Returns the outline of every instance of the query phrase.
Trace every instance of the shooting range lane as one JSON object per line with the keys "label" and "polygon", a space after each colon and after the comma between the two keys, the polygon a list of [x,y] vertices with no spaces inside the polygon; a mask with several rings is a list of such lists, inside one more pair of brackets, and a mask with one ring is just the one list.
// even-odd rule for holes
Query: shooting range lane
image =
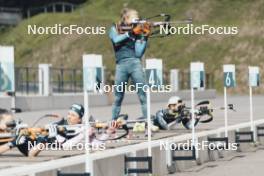
{"label": "shooting range lane", "polygon": [[[13,150],[4,154],[0,156],[0,168],[5,168],[24,165],[30,164],[34,164],[38,162],[46,161],[59,158],[71,156],[83,153],[83,151],[70,151],[66,152],[60,151],[45,151],[41,153],[38,157],[34,158],[27,158],[23,156],[17,151],[14,148]],[[249,107],[248,96],[229,96],[229,103],[233,103],[237,112],[229,111],[229,125],[232,125],[245,122],[249,122]],[[215,129],[223,126],[224,122],[224,112],[220,110],[215,110],[214,114],[214,120],[207,124],[199,124],[196,128],[197,132],[211,129]],[[109,120],[111,116],[111,106],[107,106],[103,107],[95,107],[91,109],[90,113],[99,120]],[[17,118],[23,119],[24,122],[30,125],[40,116],[47,113],[52,113],[49,111],[38,111],[34,112],[25,112],[17,114],[16,115]],[[262,104],[264,96],[253,96],[254,102],[254,120],[263,119],[264,110]],[[179,126],[179,129],[171,132],[160,132],[153,135],[153,140],[160,138],[164,138],[175,135],[179,135],[189,133],[191,132],[186,130],[181,126]],[[127,105],[122,108],[122,112],[126,112],[130,115],[130,119],[134,119],[141,114],[139,105]],[[166,102],[162,103],[151,103],[151,114],[153,114],[162,107],[166,106]],[[134,143],[139,143],[145,140],[133,140],[131,143],[127,143],[120,141],[120,143],[112,143],[107,145],[112,147],[116,146],[130,145]],[[211,99],[212,105],[216,107],[222,106],[224,97],[220,96],[215,99]],[[55,121],[58,119],[43,119],[39,124],[45,124],[50,122],[51,120]],[[67,113],[67,110],[51,111],[63,115]],[[187,106],[190,106],[190,101],[186,101]],[[200,100],[196,100],[197,102]]]}

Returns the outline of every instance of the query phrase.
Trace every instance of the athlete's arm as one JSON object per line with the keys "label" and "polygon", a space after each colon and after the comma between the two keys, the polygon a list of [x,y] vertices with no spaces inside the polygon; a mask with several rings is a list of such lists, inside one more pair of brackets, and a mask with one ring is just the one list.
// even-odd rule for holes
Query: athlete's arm
{"label": "athlete's arm", "polygon": [[[183,126],[187,129],[192,129],[192,126],[193,120],[189,118],[184,118],[182,121]],[[200,119],[196,118],[195,118],[194,122],[194,126],[196,126],[198,123]]]}
{"label": "athlete's arm", "polygon": [[176,119],[175,121],[173,121],[166,126],[168,126],[168,130],[176,129],[175,128],[177,123]]}
{"label": "athlete's arm", "polygon": [[175,120],[168,124],[167,127],[168,125],[168,130],[172,130],[176,128],[178,123],[180,123],[182,119],[181,118],[180,116],[176,116],[175,114]]}
{"label": "athlete's arm", "polygon": [[156,113],[156,117],[159,124],[162,128],[162,129],[167,130],[168,130],[168,124],[167,123],[164,119],[164,114],[163,110],[160,110]]}
{"label": "athlete's arm", "polygon": [[118,34],[118,33],[115,26],[112,26],[109,31],[109,36],[113,43],[116,44],[121,42],[129,38],[129,34],[127,33],[122,34]]}

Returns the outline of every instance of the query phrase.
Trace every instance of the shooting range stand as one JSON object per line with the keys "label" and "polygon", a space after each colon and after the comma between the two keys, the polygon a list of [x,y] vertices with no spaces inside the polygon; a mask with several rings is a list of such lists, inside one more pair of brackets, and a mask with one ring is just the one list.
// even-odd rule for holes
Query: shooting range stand
{"label": "shooting range stand", "polygon": [[[218,142],[222,142],[225,144],[221,146],[222,147],[217,147],[213,149],[209,148],[207,149],[209,150],[213,150],[224,149],[228,149],[228,137],[209,137],[207,138],[208,142],[208,146],[209,145],[212,143]],[[224,146],[225,145],[225,148]]]}
{"label": "shooting range stand", "polygon": [[[264,126],[257,126],[256,133],[257,131],[257,137],[264,137]],[[261,133],[261,131],[262,131],[262,132]]]}
{"label": "shooting range stand", "polygon": [[61,173],[61,171],[59,170],[57,170],[57,176],[90,176],[90,174],[88,173]]}
{"label": "shooting range stand", "polygon": [[[181,146],[182,147],[176,147],[175,150],[172,150],[172,161],[181,161],[192,160],[196,160],[196,150],[194,146],[189,147],[188,150],[187,150]],[[189,151],[193,154],[192,155],[186,156],[175,156],[176,151],[180,152],[185,151]]]}
{"label": "shooting range stand", "polygon": [[[144,157],[128,156],[126,154],[124,159],[125,165],[125,171],[124,169],[125,175],[134,174],[152,174],[152,157],[148,156]],[[132,163],[130,162],[134,162],[136,163],[141,162],[146,163],[148,164],[147,168],[130,168],[128,167],[128,163]]]}
{"label": "shooting range stand", "polygon": [[[239,147],[240,142],[241,143],[253,143],[254,141],[254,132],[252,131],[243,131],[241,132],[235,131],[235,143],[237,143]],[[246,136],[250,138],[242,139],[240,138],[244,136],[244,137]]]}

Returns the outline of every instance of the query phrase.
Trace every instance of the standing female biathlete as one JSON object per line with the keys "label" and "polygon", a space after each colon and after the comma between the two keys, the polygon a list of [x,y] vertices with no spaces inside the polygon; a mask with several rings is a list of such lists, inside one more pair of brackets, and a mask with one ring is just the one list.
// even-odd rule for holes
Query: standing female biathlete
{"label": "standing female biathlete", "polygon": [[[133,9],[127,9],[127,8],[121,11],[121,19],[120,23],[112,26],[109,32],[109,36],[113,44],[116,60],[115,86],[123,85],[123,90],[119,91],[115,87],[115,98],[112,111],[112,119],[116,120],[120,114],[122,101],[124,96],[125,86],[129,78],[131,78],[134,85],[138,84],[141,87],[145,86],[145,78],[141,62],[141,59],[145,51],[147,43],[148,36],[150,35],[150,30],[147,26],[143,29],[142,26],[133,23],[140,19],[137,11]],[[137,92],[141,105],[143,117],[147,118],[146,98],[146,94],[143,89],[139,88]],[[132,30],[123,33],[119,33],[118,26],[121,25],[128,26],[133,25]]]}

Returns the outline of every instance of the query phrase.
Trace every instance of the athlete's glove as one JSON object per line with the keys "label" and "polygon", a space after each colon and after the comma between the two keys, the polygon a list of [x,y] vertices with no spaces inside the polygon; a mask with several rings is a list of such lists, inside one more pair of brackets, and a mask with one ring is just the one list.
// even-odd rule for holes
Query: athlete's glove
{"label": "athlete's glove", "polygon": [[57,130],[57,125],[55,124],[48,124],[46,127],[47,130],[48,128],[49,133],[48,137],[51,138],[52,138],[56,137],[58,133]]}
{"label": "athlete's glove", "polygon": [[141,25],[137,25],[132,29],[132,33],[135,35],[139,35],[142,34],[143,30]]}
{"label": "athlete's glove", "polygon": [[150,23],[144,23],[143,26],[143,32],[144,36],[150,36],[151,32],[151,28],[149,24]]}

